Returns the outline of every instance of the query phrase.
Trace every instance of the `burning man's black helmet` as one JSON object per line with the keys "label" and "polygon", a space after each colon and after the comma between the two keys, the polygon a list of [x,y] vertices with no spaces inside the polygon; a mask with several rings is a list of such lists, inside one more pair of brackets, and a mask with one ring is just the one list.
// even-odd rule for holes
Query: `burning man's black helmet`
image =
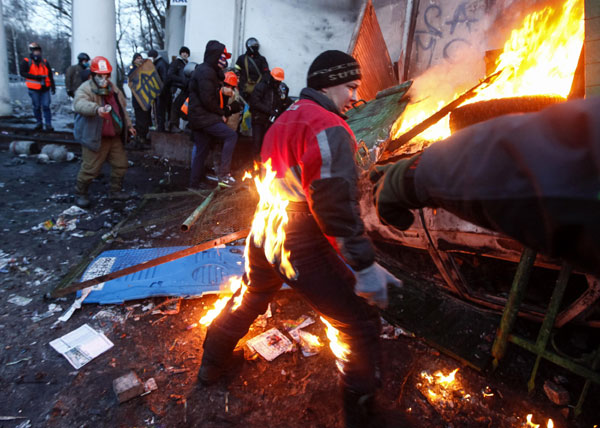
{"label": "burning man's black helmet", "polygon": [[249,52],[254,53],[258,53],[259,47],[259,43],[257,39],[253,37],[250,38],[246,40],[246,47]]}
{"label": "burning man's black helmet", "polygon": [[79,62],[88,61],[90,60],[90,58],[88,54],[83,52],[78,54],[77,58]]}

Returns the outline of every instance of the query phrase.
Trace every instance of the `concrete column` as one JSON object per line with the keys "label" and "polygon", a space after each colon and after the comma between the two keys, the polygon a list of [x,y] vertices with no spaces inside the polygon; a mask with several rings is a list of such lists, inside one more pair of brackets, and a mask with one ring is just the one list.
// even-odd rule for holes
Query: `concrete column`
{"label": "concrete column", "polygon": [[116,82],[116,72],[117,68],[116,57],[116,21],[115,4],[114,0],[72,0],[72,64],[77,63],[77,55],[81,52],[86,52],[92,59],[96,56],[103,56],[107,58],[111,64],[113,69],[112,79]]}
{"label": "concrete column", "polygon": [[586,86],[585,93],[587,97],[600,95],[600,2],[597,0],[585,0],[585,76]]}
{"label": "concrete column", "polygon": [[9,90],[8,67],[8,61],[7,52],[5,31],[3,19],[2,0],[0,0],[0,116],[8,116],[12,115],[12,108]]}
{"label": "concrete column", "polygon": [[180,47],[184,45],[186,12],[187,6],[171,6],[166,11],[166,30],[165,28],[166,39],[165,50],[166,48],[169,61],[170,62],[172,57],[178,55]]}

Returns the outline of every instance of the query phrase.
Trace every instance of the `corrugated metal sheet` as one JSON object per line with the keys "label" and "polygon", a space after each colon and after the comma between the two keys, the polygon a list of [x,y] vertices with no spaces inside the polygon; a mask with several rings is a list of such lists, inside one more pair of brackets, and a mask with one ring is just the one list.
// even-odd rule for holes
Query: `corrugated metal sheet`
{"label": "corrugated metal sheet", "polygon": [[374,99],[378,91],[388,88],[397,84],[398,82],[394,74],[393,67],[375,12],[372,1],[368,0],[362,12],[352,39],[349,50],[350,54],[355,57],[361,66],[363,76],[361,85],[358,91],[359,98],[368,101]]}

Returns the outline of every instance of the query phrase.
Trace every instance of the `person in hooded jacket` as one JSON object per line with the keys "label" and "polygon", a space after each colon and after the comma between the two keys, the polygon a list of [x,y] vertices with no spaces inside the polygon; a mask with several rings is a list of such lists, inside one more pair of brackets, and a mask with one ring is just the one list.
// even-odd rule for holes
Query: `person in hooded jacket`
{"label": "person in hooded jacket", "polygon": [[248,100],[256,85],[262,80],[263,76],[269,73],[269,67],[266,58],[259,53],[260,46],[258,40],[252,36],[246,42],[246,53],[239,56],[236,62],[236,66],[240,69],[239,73],[240,79],[239,84],[239,88],[244,99]]}
{"label": "person in hooded jacket", "polygon": [[179,55],[169,66],[167,76],[167,82],[170,89],[172,98],[169,125],[169,131],[179,132],[179,121],[181,117],[181,108],[188,96],[188,87],[189,81],[184,72],[184,68],[188,63],[188,59],[190,55],[190,50],[186,46],[182,46],[179,51]]}
{"label": "person in hooded jacket", "polygon": [[51,97],[50,92],[54,95],[56,90],[51,66],[47,60],[42,57],[42,50],[39,44],[34,42],[29,45],[30,55],[28,58],[24,58],[20,66],[20,75],[25,78],[25,82],[28,89],[29,95],[32,100],[33,112],[37,123],[33,130],[43,130],[42,111],[46,127],[45,131],[53,131],[52,120],[52,114],[50,108]]}
{"label": "person in hooded jacket", "polygon": [[224,142],[218,174],[220,181],[231,186],[236,180],[230,174],[231,161],[238,137],[236,132],[227,126],[225,122],[228,116],[241,110],[240,104],[236,102],[228,105],[221,92],[225,76],[223,71],[227,66],[227,59],[232,56],[227,51],[225,45],[215,40],[211,40],[207,43],[204,56],[204,62],[196,67],[192,75],[189,86],[189,105],[188,114],[189,126],[192,132],[193,149],[190,182],[190,187],[194,188],[199,186],[201,181],[204,177],[204,165],[209,151],[212,138],[222,139]]}
{"label": "person in hooded jacket", "polygon": [[260,154],[263,139],[266,132],[272,122],[271,120],[275,118],[281,113],[277,109],[279,106],[277,99],[280,97],[279,92],[280,85],[284,79],[284,73],[283,69],[276,67],[270,73],[265,75],[258,84],[250,96],[249,102],[252,121],[253,150],[256,157]]}
{"label": "person in hooded jacket", "polygon": [[165,132],[166,128],[165,125],[170,107],[171,97],[170,90],[167,84],[168,69],[169,65],[167,63],[158,53],[155,49],[148,50],[148,57],[153,60],[155,68],[163,84],[163,87],[156,101],[156,110],[155,108],[156,123],[158,132]]}

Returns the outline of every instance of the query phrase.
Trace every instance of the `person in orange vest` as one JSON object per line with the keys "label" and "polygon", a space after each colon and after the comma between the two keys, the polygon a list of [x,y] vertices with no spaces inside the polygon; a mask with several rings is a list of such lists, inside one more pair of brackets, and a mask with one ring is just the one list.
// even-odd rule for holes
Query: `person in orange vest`
{"label": "person in orange vest", "polygon": [[52,122],[52,116],[50,108],[50,92],[54,95],[56,89],[51,66],[46,59],[42,58],[42,49],[38,43],[33,42],[29,44],[30,56],[21,62],[20,71],[21,76],[25,78],[26,85],[28,89],[29,95],[32,99],[33,111],[37,123],[33,130],[43,130],[42,110],[46,131],[53,131]]}

